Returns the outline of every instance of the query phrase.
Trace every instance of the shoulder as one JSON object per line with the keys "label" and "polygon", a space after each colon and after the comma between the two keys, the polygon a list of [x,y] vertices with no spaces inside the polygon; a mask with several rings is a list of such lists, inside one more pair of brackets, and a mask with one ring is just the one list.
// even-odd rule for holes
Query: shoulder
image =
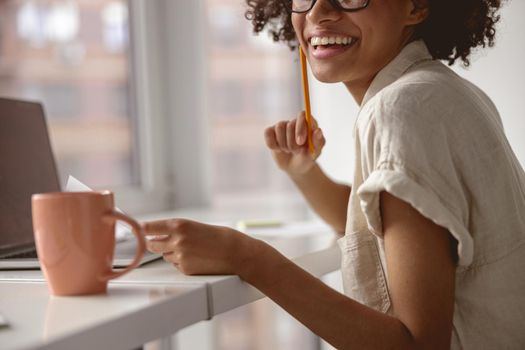
{"label": "shoulder", "polygon": [[383,89],[376,95],[371,103],[372,108],[376,117],[380,117],[386,114],[396,117],[414,117],[434,120],[436,115],[442,115],[454,101],[460,99],[456,91],[462,89],[465,83],[462,78],[458,76],[452,71],[438,62],[431,62],[418,69],[410,71],[406,73],[393,83]]}
{"label": "shoulder", "polygon": [[464,125],[473,125],[499,117],[496,109],[488,97],[480,89],[470,82],[464,79],[439,61],[430,61],[420,65],[415,69],[410,70],[394,82],[377,93],[363,108],[363,114],[368,115],[364,119],[374,120],[377,128],[390,127],[396,126],[410,129],[419,128],[454,128],[457,123]]}

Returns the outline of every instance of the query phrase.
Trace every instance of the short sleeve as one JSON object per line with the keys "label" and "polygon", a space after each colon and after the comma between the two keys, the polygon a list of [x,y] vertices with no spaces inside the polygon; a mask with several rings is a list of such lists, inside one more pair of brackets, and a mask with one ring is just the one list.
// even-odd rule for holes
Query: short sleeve
{"label": "short sleeve", "polygon": [[[473,260],[473,241],[468,229],[469,212],[468,191],[462,179],[461,162],[456,162],[455,154],[462,145],[453,139],[454,134],[445,111],[431,108],[428,104],[410,103],[410,99],[385,99],[396,104],[386,102],[376,103],[370,121],[375,126],[363,128],[359,136],[363,145],[374,145],[374,147],[363,147],[361,158],[372,159],[370,173],[365,175],[362,183],[357,189],[360,205],[370,231],[381,237],[383,233],[379,201],[380,192],[385,191],[408,203],[427,218],[448,230],[458,243],[459,266],[468,266]],[[407,100],[405,104],[398,103]]]}

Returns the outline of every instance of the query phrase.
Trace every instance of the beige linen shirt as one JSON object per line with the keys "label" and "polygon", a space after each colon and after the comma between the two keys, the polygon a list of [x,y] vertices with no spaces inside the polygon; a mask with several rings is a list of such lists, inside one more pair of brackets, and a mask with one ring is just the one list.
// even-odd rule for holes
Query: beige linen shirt
{"label": "beige linen shirt", "polygon": [[439,61],[432,59],[423,41],[416,41],[407,45],[397,57],[377,74],[365,96],[354,129],[356,158],[352,192],[349,201],[345,236],[338,241],[342,251],[342,272],[345,294],[362,303],[386,313],[393,313],[388,287],[388,268],[386,264],[379,207],[379,193],[384,190],[409,203],[424,216],[448,230],[458,243],[458,266],[456,274],[455,305],[453,324],[452,349],[525,349],[525,175],[506,138],[498,112],[488,97],[474,85],[463,79]]}

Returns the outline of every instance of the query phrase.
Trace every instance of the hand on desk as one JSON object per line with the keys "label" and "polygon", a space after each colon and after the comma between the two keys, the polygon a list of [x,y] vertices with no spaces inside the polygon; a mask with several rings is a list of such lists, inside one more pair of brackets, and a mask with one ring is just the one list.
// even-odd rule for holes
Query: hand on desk
{"label": "hand on desk", "polygon": [[239,274],[240,268],[244,266],[250,258],[260,246],[262,242],[233,229],[228,227],[205,224],[185,219],[172,219],[148,222],[142,224],[146,236],[160,236],[147,241],[147,250],[163,255],[164,260],[173,264],[183,273],[188,275],[205,274]]}

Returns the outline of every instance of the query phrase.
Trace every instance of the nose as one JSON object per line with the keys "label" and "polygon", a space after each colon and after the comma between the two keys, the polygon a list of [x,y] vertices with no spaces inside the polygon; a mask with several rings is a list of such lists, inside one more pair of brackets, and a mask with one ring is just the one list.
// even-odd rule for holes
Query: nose
{"label": "nose", "polygon": [[319,24],[328,21],[333,21],[339,19],[341,15],[340,11],[334,7],[330,0],[316,0],[312,8],[307,14],[307,18],[311,23]]}

